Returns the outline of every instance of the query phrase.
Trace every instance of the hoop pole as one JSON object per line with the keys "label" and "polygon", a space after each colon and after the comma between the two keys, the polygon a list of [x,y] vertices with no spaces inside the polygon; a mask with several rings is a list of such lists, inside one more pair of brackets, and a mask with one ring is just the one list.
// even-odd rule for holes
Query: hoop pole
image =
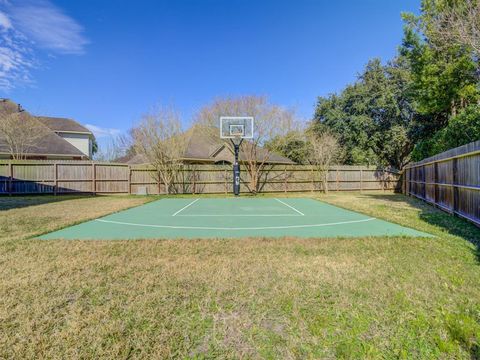
{"label": "hoop pole", "polygon": [[240,146],[244,139],[240,139],[240,141],[237,145],[232,138],[231,141],[234,147],[234,153],[235,159],[234,157],[233,172],[233,191],[235,196],[238,196],[240,193],[240,173],[239,156],[239,152]]}

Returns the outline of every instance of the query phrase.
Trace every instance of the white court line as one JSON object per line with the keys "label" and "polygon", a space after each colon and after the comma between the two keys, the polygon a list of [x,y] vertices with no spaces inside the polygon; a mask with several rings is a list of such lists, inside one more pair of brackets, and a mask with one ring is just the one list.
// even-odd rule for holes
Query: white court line
{"label": "white court line", "polygon": [[192,205],[200,199],[197,199],[193,201],[173,214],[172,216],[176,216],[179,213],[187,208]]}
{"label": "white court line", "polygon": [[306,215],[292,206],[276,198],[274,199],[281,203],[292,209],[298,213],[303,216],[304,216]]}
{"label": "white court line", "polygon": [[178,215],[178,217],[299,217],[302,215],[290,214],[189,214],[185,215]]}
{"label": "white court line", "polygon": [[115,221],[98,219],[94,220],[99,222],[116,224],[123,225],[142,227],[164,228],[173,229],[181,229],[204,230],[264,230],[283,229],[298,228],[319,227],[339,225],[366,222],[376,220],[376,218],[368,218],[366,219],[349,221],[330,223],[319,224],[303,225],[278,226],[264,227],[246,227],[242,228],[224,227],[212,227],[190,226],[177,226],[163,225],[141,224],[132,223]]}

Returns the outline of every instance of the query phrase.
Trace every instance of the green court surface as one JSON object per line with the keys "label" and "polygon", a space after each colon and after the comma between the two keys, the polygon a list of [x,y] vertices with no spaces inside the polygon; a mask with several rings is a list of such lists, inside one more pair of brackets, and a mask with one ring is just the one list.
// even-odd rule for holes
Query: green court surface
{"label": "green court surface", "polygon": [[225,198],[177,199],[167,198],[136,207],[41,236],[41,239],[130,239],[173,238],[229,238],[252,237],[346,237],[369,236],[432,236],[428,234],[311,199],[305,198]]}

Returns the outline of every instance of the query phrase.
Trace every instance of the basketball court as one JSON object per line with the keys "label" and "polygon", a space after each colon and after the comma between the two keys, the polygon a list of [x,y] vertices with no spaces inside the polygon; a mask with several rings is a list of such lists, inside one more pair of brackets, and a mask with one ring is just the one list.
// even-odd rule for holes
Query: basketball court
{"label": "basketball court", "polygon": [[254,135],[254,117],[244,117],[226,116],[220,118],[219,124],[220,138],[232,143],[235,156],[233,167],[233,188],[234,198],[169,198],[160,200],[41,236],[40,239],[140,239],[209,238],[280,237],[347,237],[370,236],[431,236],[415,230],[340,208],[308,198],[251,198],[237,197],[240,193],[240,177],[239,152],[242,141],[251,139]]}
{"label": "basketball court", "polygon": [[166,198],[47,234],[40,237],[40,239],[80,239],[103,240],[136,239],[215,238],[277,237],[353,237],[376,236],[408,236],[427,237],[431,235],[355,212],[336,207],[310,198],[250,198],[232,197],[228,198]]}

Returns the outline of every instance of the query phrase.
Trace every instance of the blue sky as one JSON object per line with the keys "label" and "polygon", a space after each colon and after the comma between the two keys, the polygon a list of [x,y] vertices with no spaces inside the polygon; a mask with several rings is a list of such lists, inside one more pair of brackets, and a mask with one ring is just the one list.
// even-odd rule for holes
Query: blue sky
{"label": "blue sky", "polygon": [[8,97],[20,103],[32,113],[73,118],[84,124],[96,126],[98,138],[125,130],[156,104],[173,105],[179,109],[187,126],[196,110],[217,96],[255,94],[268,96],[273,102],[289,107],[295,107],[302,118],[308,119],[313,115],[316,98],[342,89],[347,83],[352,82],[370,58],[378,57],[385,61],[394,56],[402,36],[401,11],[418,12],[420,0],[281,1],[199,0],[158,1],[88,0],[77,1],[55,0],[0,0],[0,97]]}

